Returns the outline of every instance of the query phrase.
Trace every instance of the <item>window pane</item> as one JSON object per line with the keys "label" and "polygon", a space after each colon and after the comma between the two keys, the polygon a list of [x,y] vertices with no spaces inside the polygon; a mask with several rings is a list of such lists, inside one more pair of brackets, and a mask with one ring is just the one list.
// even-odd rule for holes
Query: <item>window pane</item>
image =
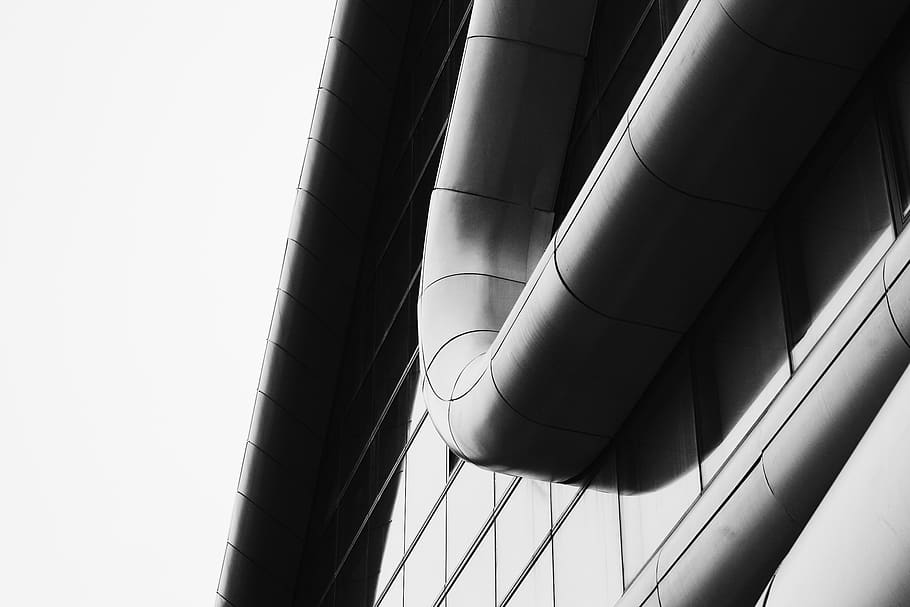
{"label": "window pane", "polygon": [[466,462],[460,470],[448,491],[446,499],[447,517],[446,567],[447,579],[451,576],[493,510],[494,501],[493,484],[493,474]]}
{"label": "window pane", "polygon": [[554,537],[554,559],[556,599],[556,607],[577,607],[611,605],[622,595],[623,581],[620,548],[618,497],[616,493],[611,494],[588,489],[583,495]]}
{"label": "window pane", "polygon": [[[612,605],[623,593],[623,578],[620,545],[619,502],[616,487],[615,459],[611,458],[605,464],[596,484],[585,491],[556,533],[553,542],[556,607],[576,607]],[[596,486],[604,487],[605,491],[597,490]]]}
{"label": "window pane", "polygon": [[497,601],[502,600],[530,559],[534,551],[548,533],[551,525],[549,483],[528,479],[522,479],[495,521],[496,545],[496,579]]}
{"label": "window pane", "polygon": [[700,492],[689,356],[684,348],[678,348],[653,383],[620,433],[617,456],[624,574],[626,583],[630,582]]}
{"label": "window pane", "polygon": [[406,479],[405,540],[407,544],[411,542],[442,492],[446,481],[448,450],[437,433],[430,420],[426,419],[418,431],[406,455],[405,475]]}
{"label": "window pane", "polygon": [[455,581],[446,598],[446,607],[492,607],[496,604],[495,600],[494,533],[490,530]]}
{"label": "window pane", "polygon": [[378,604],[378,607],[403,607],[403,576],[400,572],[389,589],[389,590]]}
{"label": "window pane", "polygon": [[725,460],[745,435],[789,377],[789,363],[778,272],[771,232],[765,231],[757,236],[731,272],[698,323],[695,333],[695,359],[697,383],[699,442],[702,460],[702,475],[705,482],[711,479]]}
{"label": "window pane", "polygon": [[547,546],[511,598],[506,604],[511,607],[554,607],[552,546]]}
{"label": "window pane", "polygon": [[788,193],[779,222],[791,326],[792,355],[795,364],[800,364],[893,240],[889,202],[878,133],[871,100],[859,99],[838,117],[803,170],[803,174]]}
{"label": "window pane", "polygon": [[440,507],[435,513],[407,559],[404,568],[404,581],[405,607],[427,607],[431,605],[444,586],[445,576],[445,508]]}

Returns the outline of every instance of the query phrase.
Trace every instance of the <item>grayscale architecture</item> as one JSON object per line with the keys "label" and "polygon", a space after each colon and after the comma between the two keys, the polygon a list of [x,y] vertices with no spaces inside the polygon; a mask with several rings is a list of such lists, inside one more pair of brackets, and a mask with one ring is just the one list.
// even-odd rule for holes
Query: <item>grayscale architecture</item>
{"label": "grayscale architecture", "polygon": [[906,0],[338,0],[299,186],[215,604],[236,607],[584,607],[849,607],[910,606],[910,273],[910,236],[903,233],[910,211],[910,17]]}

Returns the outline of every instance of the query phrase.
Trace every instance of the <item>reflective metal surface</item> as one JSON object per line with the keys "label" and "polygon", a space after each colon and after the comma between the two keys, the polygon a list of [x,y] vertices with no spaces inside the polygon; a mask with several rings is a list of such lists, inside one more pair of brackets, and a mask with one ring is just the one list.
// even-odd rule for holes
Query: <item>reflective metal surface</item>
{"label": "reflective metal surface", "polygon": [[[218,593],[220,598],[234,607],[289,605],[294,592],[316,484],[319,463],[342,354],[342,339],[348,324],[366,225],[369,217],[402,49],[402,36],[389,29],[383,16],[356,0],[338,0],[288,240],[238,492]],[[409,0],[372,0],[388,16],[408,17]]]}
{"label": "reflective metal surface", "polygon": [[[435,196],[453,197],[453,190],[488,197],[487,206],[509,210],[477,212],[479,202],[435,202],[425,253],[433,278],[423,281],[427,294],[461,272],[479,272],[490,278],[474,279],[474,297],[423,297],[420,318],[424,364],[437,401],[429,410],[450,447],[477,464],[546,479],[566,479],[580,473],[598,440],[604,446],[634,406],[660,366],[720,282],[858,79],[857,71],[884,40],[905,3],[883,0],[852,11],[885,12],[891,17],[857,17],[869,26],[861,36],[851,37],[852,23],[839,17],[827,21],[832,31],[799,40],[800,55],[784,52],[761,37],[783,44],[800,33],[786,26],[767,33],[772,19],[803,18],[812,1],[744,9],[731,2],[729,11],[716,0],[701,0],[688,4],[627,111],[627,123],[618,128],[540,263],[505,319],[504,281],[516,287],[532,253],[524,246],[531,209],[545,209],[555,189],[545,169],[545,156],[565,148],[555,128],[560,122],[558,90],[570,95],[579,84],[561,78],[573,71],[573,55],[566,55],[559,79],[554,76],[557,57],[532,45],[550,46],[563,38],[541,32],[573,26],[575,14],[536,23],[530,15],[510,16],[508,2],[478,4],[476,32],[499,26],[502,39],[469,39]],[[524,95],[537,90],[537,78],[553,80],[550,88],[511,111],[519,81]],[[850,68],[814,58],[826,56],[835,38],[843,38],[836,52]],[[447,392],[467,372],[467,394],[456,402]],[[544,462],[531,462],[531,445],[555,455]],[[520,31],[531,44],[518,49],[506,41]],[[485,336],[454,346],[461,334],[482,330]],[[455,355],[431,362],[448,343],[459,349]],[[732,10],[755,27],[747,31],[730,17]],[[534,120],[534,112],[549,106],[550,121]],[[492,433],[491,419],[502,420],[500,440]],[[527,68],[532,53],[539,54],[533,75]],[[505,206],[510,203],[524,205],[526,216]],[[462,247],[467,252],[463,271],[457,261]],[[493,388],[482,388],[487,366]],[[510,434],[510,417],[522,431]],[[501,445],[509,436],[512,453]]]}
{"label": "reflective metal surface", "polygon": [[866,432],[816,511],[777,571],[768,591],[764,606],[801,605],[808,607],[827,605],[854,607],[870,605],[906,606],[910,603],[910,501],[906,480],[910,475],[910,455],[907,438],[910,427],[910,409],[906,406],[910,395],[910,373],[905,372]]}

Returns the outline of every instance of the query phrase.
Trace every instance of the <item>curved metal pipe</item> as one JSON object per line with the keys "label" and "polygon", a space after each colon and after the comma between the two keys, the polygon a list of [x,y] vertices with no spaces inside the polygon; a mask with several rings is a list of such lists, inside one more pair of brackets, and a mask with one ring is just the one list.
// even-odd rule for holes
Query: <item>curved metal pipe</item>
{"label": "curved metal pipe", "polygon": [[[817,0],[692,0],[687,6],[562,225],[546,249],[534,237],[551,207],[554,165],[565,149],[562,133],[576,81],[577,68],[564,47],[561,69],[547,64],[536,35],[545,30],[550,49],[562,31],[578,42],[581,21],[559,16],[555,2],[536,2],[534,15],[516,12],[517,2],[477,0],[470,30],[476,34],[488,27],[498,39],[518,30],[526,47],[540,54],[532,71],[507,42],[469,40],[430,212],[420,315],[420,334],[429,413],[446,442],[466,459],[495,470],[561,481],[579,474],[615,432],[773,204],[906,7],[904,0],[821,2]],[[544,253],[527,282],[522,275],[540,250]],[[541,118],[544,105],[552,118]]]}
{"label": "curved metal pipe", "polygon": [[910,605],[910,496],[905,480],[910,477],[910,443],[906,440],[910,429],[910,372],[905,372],[807,525],[778,569],[769,587],[763,606],[801,605],[807,607],[831,605],[858,607],[869,605]]}
{"label": "curved metal pipe", "polygon": [[242,467],[228,541],[218,587],[218,598],[236,607],[290,606],[294,597],[324,439],[363,248],[364,234],[371,209],[409,13],[410,0],[337,0],[333,22],[284,257],[276,300]]}
{"label": "curved metal pipe", "polygon": [[662,607],[736,606],[753,603],[806,524],[910,362],[910,271],[910,232],[898,238],[750,432],[628,588],[616,607],[640,607],[644,597],[658,590]]}

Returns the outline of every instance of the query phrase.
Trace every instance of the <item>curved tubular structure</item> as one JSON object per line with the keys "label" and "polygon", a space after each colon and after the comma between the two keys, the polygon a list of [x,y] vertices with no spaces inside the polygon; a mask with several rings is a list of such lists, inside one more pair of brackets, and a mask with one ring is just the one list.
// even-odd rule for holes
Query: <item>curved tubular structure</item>
{"label": "curved tubular structure", "polygon": [[[553,210],[576,104],[595,7],[593,0],[562,3],[551,0],[476,0],[474,6],[448,132],[429,212],[419,311],[421,358],[426,379],[423,390],[435,425],[451,448],[475,463],[515,472],[534,474],[548,467],[552,452],[536,463],[527,461],[528,451],[515,458],[513,446],[502,440],[504,431],[511,433],[510,439],[525,445],[538,433],[538,425],[519,415],[501,399],[490,374],[488,351],[552,233]],[[449,428],[449,402],[453,412],[465,410],[487,417],[480,425],[464,431],[456,419]],[[585,457],[595,455],[601,441],[585,436],[588,446]],[[574,433],[565,433],[565,440],[573,440]],[[473,430],[490,429],[482,436]]]}
{"label": "curved tubular structure", "polygon": [[828,605],[859,607],[870,605],[910,605],[910,500],[901,482],[910,477],[910,406],[910,371],[904,374],[775,575],[763,604],[768,607],[794,605],[809,607]]}
{"label": "curved tubular structure", "polygon": [[562,140],[552,135],[564,122],[561,114],[551,109],[551,119],[514,112],[509,100],[520,95],[562,107],[569,101],[551,99],[561,87],[571,88],[572,63],[567,52],[561,68],[548,67],[541,49],[537,75],[524,73],[509,44],[478,38],[488,27],[499,40],[520,31],[520,40],[565,51],[555,32],[578,28],[568,39],[578,41],[581,25],[556,9],[533,24],[520,21],[515,2],[477,0],[456,100],[427,228],[420,329],[428,408],[444,440],[464,457],[490,469],[562,481],[579,474],[608,442],[773,204],[906,7],[905,0],[842,0],[836,9],[818,0],[691,0],[567,216],[525,285],[522,274],[538,249],[533,230],[551,192],[550,158],[563,150]]}
{"label": "curved tubular structure", "polygon": [[339,0],[336,7],[284,259],[218,590],[218,602],[236,607],[290,605],[292,600],[337,373],[359,266],[364,232],[371,208],[411,2],[391,0]]}
{"label": "curved tubular structure", "polygon": [[[905,232],[892,246],[745,439],[629,587],[616,607],[639,607],[658,594],[661,607],[731,606],[754,604],[773,573],[807,523],[910,362],[910,271],[910,234]],[[779,604],[804,604],[798,600]]]}

